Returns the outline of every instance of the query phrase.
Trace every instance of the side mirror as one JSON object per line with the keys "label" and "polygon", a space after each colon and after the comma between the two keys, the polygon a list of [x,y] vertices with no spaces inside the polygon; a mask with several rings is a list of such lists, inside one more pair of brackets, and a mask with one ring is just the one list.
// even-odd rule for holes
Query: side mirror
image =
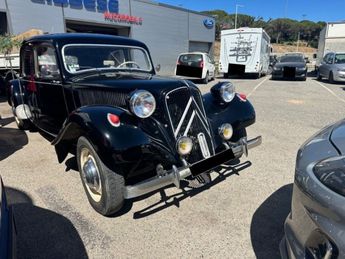
{"label": "side mirror", "polygon": [[159,63],[155,68],[156,72],[159,72],[161,69],[161,65]]}

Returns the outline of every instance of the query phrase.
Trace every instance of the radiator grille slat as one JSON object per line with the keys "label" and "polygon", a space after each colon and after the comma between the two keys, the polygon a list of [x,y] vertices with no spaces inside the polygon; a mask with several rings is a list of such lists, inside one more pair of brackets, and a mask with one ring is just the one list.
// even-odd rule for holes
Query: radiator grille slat
{"label": "radiator grille slat", "polygon": [[125,93],[113,91],[95,90],[83,89],[78,91],[79,98],[81,106],[92,105],[112,105],[120,107],[124,107],[126,106],[126,102],[127,94]]}

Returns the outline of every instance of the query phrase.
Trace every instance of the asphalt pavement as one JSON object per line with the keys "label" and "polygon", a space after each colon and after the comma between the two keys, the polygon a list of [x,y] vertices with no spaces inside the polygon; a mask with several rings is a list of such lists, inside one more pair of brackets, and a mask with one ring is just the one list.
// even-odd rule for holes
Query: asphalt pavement
{"label": "asphalt pavement", "polygon": [[[330,84],[310,78],[305,81],[272,81],[269,76],[258,79],[230,79],[236,86],[238,92],[246,94],[255,107],[257,114],[257,122],[248,129],[248,137],[263,136],[263,145],[249,152],[249,158],[243,158],[241,165],[233,169],[229,167],[222,169],[226,176],[213,175],[214,182],[206,188],[193,192],[185,192],[172,187],[164,191],[128,202],[125,209],[119,214],[112,217],[104,217],[96,213],[88,203],[76,167],[76,161],[71,155],[65,163],[59,164],[53,147],[47,139],[38,132],[25,132],[17,130],[9,107],[4,100],[0,103],[0,112],[3,126],[0,130],[0,173],[8,190],[9,202],[14,205],[18,236],[19,258],[202,258],[279,258],[278,246],[283,234],[283,223],[289,212],[294,174],[294,167],[297,150],[304,141],[323,127],[344,117],[345,95],[345,84]],[[206,85],[198,85],[203,92],[209,91],[215,80]]]}

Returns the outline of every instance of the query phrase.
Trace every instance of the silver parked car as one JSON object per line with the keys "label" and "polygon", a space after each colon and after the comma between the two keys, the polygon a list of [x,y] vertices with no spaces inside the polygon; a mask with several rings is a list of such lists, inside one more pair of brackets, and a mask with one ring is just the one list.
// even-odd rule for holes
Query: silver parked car
{"label": "silver parked car", "polygon": [[333,83],[337,81],[340,82],[345,82],[345,52],[343,53],[339,53],[331,52],[327,54],[326,54],[318,70],[317,75],[317,79],[320,80],[324,77],[328,79],[330,83]]}
{"label": "silver parked car", "polygon": [[345,258],[345,119],[325,128],[308,140],[300,149],[297,155],[296,166],[291,208],[291,212],[287,218],[284,227],[285,234],[280,246],[281,255],[283,259],[289,258],[294,259],[324,258],[326,259]]}

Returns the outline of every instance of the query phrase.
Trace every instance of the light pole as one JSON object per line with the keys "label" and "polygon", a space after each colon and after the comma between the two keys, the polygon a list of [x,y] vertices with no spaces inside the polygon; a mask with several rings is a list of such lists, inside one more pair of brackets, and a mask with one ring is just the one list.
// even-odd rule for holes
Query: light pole
{"label": "light pole", "polygon": [[235,19],[235,29],[237,29],[237,21],[238,11],[238,7],[244,7],[244,5],[242,5],[236,4],[236,8]]}

